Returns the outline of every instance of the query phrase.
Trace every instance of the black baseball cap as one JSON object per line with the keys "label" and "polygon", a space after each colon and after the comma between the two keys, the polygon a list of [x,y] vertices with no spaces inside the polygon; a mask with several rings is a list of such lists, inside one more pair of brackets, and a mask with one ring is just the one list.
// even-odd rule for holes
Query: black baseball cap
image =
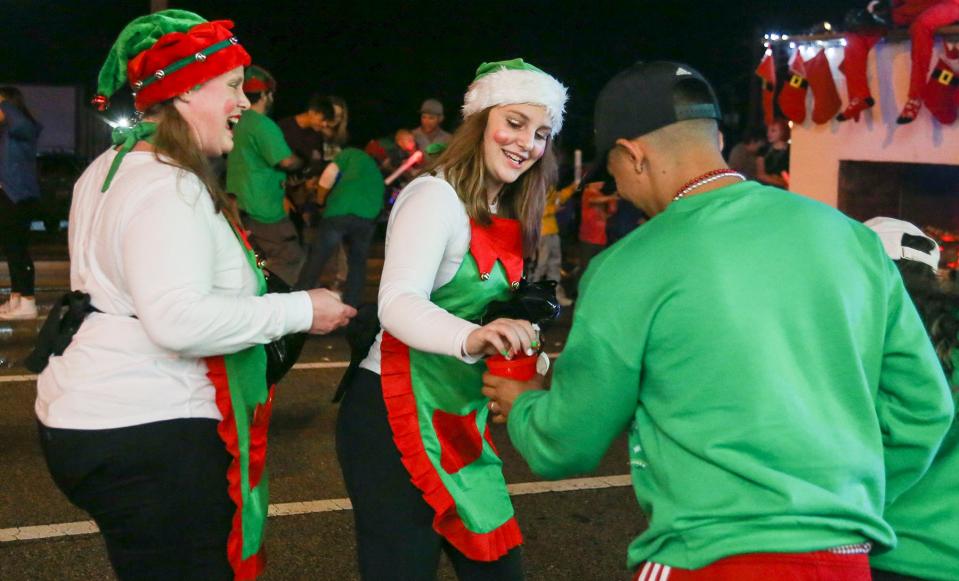
{"label": "black baseball cap", "polygon": [[[709,82],[696,70],[685,64],[666,61],[638,62],[611,79],[602,90],[597,100],[594,117],[596,153],[597,164],[605,165],[606,156],[619,138],[633,139],[680,121],[695,119],[721,119],[720,107],[715,92]],[[673,95],[678,84],[700,84],[703,93],[709,96],[709,102],[694,104],[677,103]]]}

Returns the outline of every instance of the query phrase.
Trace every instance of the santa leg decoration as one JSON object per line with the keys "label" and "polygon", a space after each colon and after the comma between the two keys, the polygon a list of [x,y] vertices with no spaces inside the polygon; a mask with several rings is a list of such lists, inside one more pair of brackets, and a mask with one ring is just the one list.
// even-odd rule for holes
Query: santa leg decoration
{"label": "santa leg decoration", "polygon": [[868,87],[867,68],[868,53],[882,37],[876,34],[850,34],[846,36],[846,43],[844,59],[839,68],[844,75],[846,80],[849,104],[836,118],[840,122],[852,119],[858,122],[863,111],[874,106],[875,102]]}
{"label": "santa leg decoration", "polygon": [[[912,66],[910,76],[910,86],[908,100],[897,120],[897,124],[907,124],[915,120],[922,106],[922,94],[925,87],[931,59],[935,31],[940,28],[959,21],[959,0],[943,0],[925,9],[915,18],[910,27]],[[899,20],[895,11],[894,19]],[[917,3],[908,1],[903,4]]]}

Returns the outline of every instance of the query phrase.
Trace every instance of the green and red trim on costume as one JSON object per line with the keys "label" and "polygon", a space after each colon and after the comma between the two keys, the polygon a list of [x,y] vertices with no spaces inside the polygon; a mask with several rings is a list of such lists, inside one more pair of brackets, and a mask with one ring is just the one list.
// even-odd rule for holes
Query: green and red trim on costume
{"label": "green and red trim on costume", "polygon": [[[433,528],[468,558],[479,561],[495,561],[523,542],[502,472],[502,464],[489,433],[487,399],[480,393],[485,363],[467,364],[453,357],[423,352],[409,347],[384,331],[381,346],[381,374],[384,397],[393,437],[412,482],[422,493],[424,499],[434,510]],[[519,221],[493,217],[491,226],[483,227],[471,221],[470,250],[453,279],[431,295],[430,300],[454,315],[469,320],[478,320],[489,301],[506,299],[522,277],[522,235]]]}
{"label": "green and red trim on costume", "polygon": [[[262,544],[268,509],[269,490],[266,463],[267,438],[275,386],[266,386],[266,353],[263,345],[256,345],[233,354],[206,358],[209,377],[215,388],[217,406],[223,417],[218,427],[218,432],[232,458],[227,475],[229,495],[237,507],[227,545],[227,554],[237,580],[255,579],[265,568],[265,555]],[[250,244],[242,230],[234,228],[257,278],[257,295],[266,293],[266,281]]]}

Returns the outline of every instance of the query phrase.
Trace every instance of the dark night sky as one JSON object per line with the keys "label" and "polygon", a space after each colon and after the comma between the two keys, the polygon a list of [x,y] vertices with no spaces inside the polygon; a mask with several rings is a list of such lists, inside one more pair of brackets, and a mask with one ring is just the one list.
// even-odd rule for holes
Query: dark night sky
{"label": "dark night sky", "polygon": [[[587,146],[592,102],[600,88],[616,71],[638,60],[667,58],[689,62],[714,81],[726,106],[746,113],[750,82],[759,55],[756,34],[760,31],[799,32],[823,20],[840,21],[846,9],[866,3],[853,0],[745,0],[738,2],[677,0],[604,2],[600,0],[571,2],[537,0],[444,2],[406,0],[393,2],[169,0],[170,7],[192,10],[209,19],[227,18],[236,21],[235,32],[257,63],[269,68],[280,81],[276,113],[281,116],[297,112],[312,91],[340,94],[349,102],[351,132],[359,144],[373,136],[418,123],[417,107],[423,98],[436,95],[446,103],[448,129],[478,63],[520,56],[560,78],[572,90],[564,141],[571,146]],[[149,0],[0,0],[0,80],[19,83],[78,84],[92,95],[99,66],[124,23],[149,10]]]}

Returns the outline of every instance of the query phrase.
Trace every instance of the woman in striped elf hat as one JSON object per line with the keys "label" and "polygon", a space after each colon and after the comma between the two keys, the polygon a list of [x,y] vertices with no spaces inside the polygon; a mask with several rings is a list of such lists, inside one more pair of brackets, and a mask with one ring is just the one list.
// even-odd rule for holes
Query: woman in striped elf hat
{"label": "woman in striped elf hat", "polygon": [[241,88],[250,57],[231,32],[232,21],[211,21],[182,10],[166,10],[132,20],[122,31],[100,73],[97,103],[104,110],[113,94],[128,84],[135,94],[135,124],[114,131],[114,144],[88,167],[75,186],[70,218],[71,287],[90,299],[82,326],[61,355],[51,357],[38,381],[37,413],[43,449],[53,478],[69,500],[92,515],[104,537],[111,564],[120,579],[252,579],[263,569],[262,541],[268,503],[265,452],[273,389],[265,380],[266,357],[263,345],[293,331],[327,332],[345,323],[354,312],[325,290],[266,295],[264,275],[206,161],[233,149],[232,127],[249,104]]}

